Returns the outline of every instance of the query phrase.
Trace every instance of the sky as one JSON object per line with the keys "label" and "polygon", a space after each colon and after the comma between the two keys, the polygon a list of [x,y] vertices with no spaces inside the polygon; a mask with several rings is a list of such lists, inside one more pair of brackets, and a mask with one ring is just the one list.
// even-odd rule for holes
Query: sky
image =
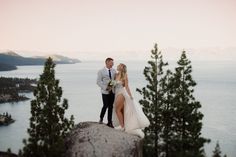
{"label": "sky", "polygon": [[195,57],[206,58],[210,59],[223,57],[229,59],[236,56],[236,0],[0,0],[0,52],[12,50],[26,56],[42,55],[46,55],[54,53],[61,54],[85,60],[101,59],[107,56],[122,59],[142,59],[148,57],[154,43],[158,43],[160,49],[166,52],[166,56],[175,57],[176,53],[187,49]]}

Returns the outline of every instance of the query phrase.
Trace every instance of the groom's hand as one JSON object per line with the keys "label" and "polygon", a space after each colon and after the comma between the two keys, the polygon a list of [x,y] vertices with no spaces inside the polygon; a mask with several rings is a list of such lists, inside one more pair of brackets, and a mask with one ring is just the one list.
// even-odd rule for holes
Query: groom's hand
{"label": "groom's hand", "polygon": [[111,91],[112,89],[111,85],[110,87],[109,85],[106,89],[107,91]]}

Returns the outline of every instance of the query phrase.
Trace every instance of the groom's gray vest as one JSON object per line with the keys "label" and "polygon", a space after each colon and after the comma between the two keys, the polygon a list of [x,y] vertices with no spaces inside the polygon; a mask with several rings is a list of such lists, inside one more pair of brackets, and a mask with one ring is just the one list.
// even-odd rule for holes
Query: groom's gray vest
{"label": "groom's gray vest", "polygon": [[[108,84],[110,80],[108,69],[105,66],[104,68],[98,71],[97,78],[97,84],[101,89],[102,94],[109,94],[109,93],[106,89]],[[112,68],[110,69],[111,73],[112,80],[116,79],[115,78],[116,70]],[[114,94],[114,89],[113,92]]]}

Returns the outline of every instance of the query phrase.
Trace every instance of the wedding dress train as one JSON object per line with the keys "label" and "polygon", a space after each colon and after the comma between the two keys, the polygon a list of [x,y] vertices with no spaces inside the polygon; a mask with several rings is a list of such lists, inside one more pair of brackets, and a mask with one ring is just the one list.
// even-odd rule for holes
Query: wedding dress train
{"label": "wedding dress train", "polygon": [[[149,126],[150,124],[149,120],[148,119],[143,112],[143,111],[140,105],[132,99],[131,99],[126,90],[123,86],[121,81],[117,81],[115,88],[115,100],[117,96],[121,94],[123,95],[125,99],[124,104],[124,126],[125,132],[126,132],[140,136],[142,139],[144,136],[144,134],[141,129],[142,129]],[[115,103],[114,102],[113,111],[113,122],[114,126],[118,126],[119,124],[119,122],[115,111],[116,107],[116,103]],[[116,102],[116,99],[115,101]]]}

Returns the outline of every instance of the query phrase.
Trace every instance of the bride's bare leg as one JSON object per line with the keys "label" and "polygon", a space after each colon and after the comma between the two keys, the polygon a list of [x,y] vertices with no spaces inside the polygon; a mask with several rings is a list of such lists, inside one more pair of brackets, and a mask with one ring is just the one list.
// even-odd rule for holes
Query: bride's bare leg
{"label": "bride's bare leg", "polygon": [[123,112],[124,104],[124,100],[125,100],[123,95],[121,94],[117,96],[116,99],[116,112],[119,122],[122,128],[123,126],[124,128],[124,117]]}

